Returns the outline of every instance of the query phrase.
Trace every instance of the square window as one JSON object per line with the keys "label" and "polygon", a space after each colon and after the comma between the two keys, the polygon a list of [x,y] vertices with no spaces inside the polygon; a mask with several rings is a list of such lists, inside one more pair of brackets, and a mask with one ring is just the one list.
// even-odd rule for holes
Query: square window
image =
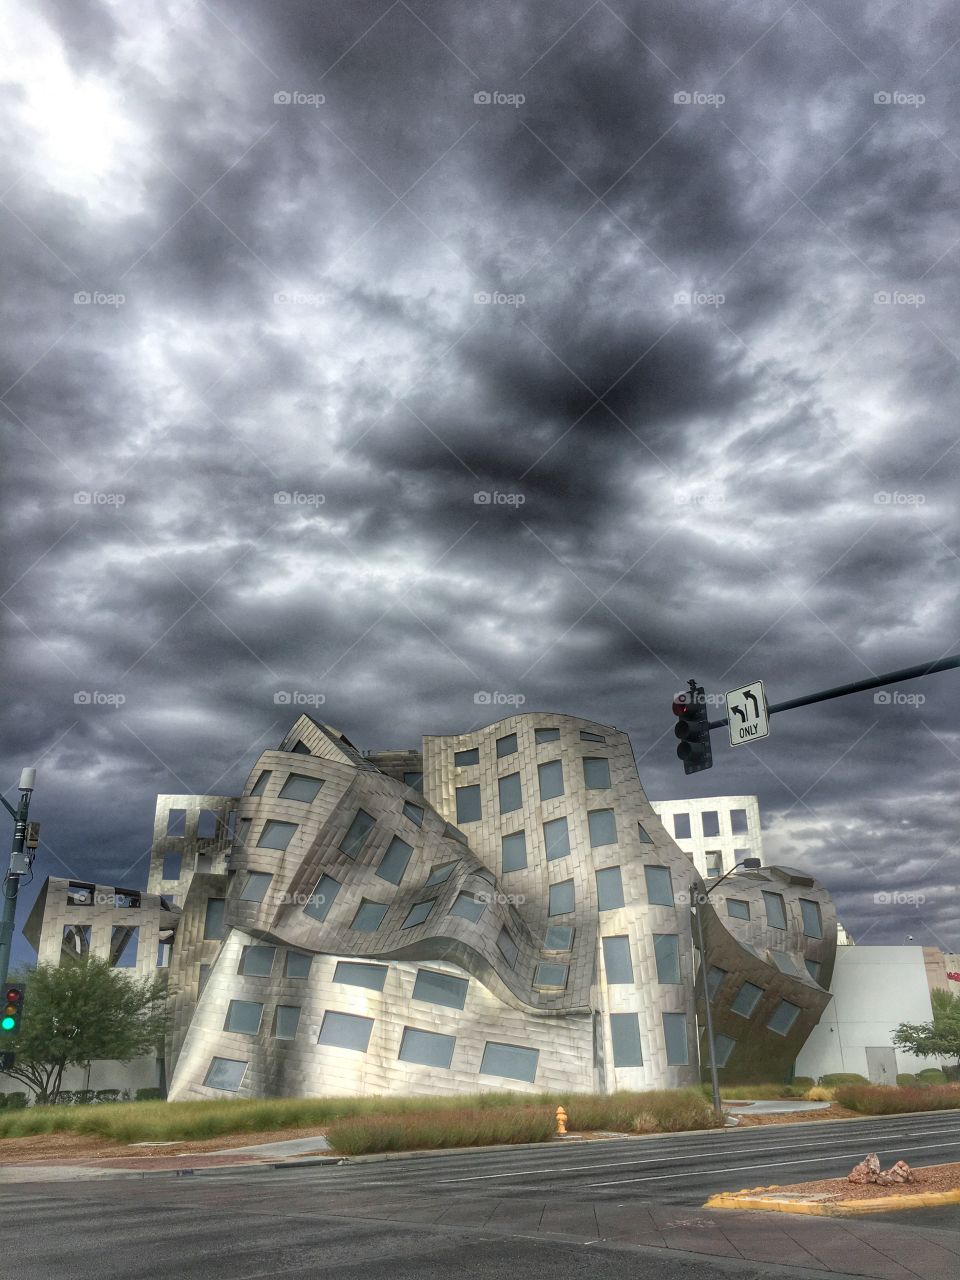
{"label": "square window", "polygon": [[744,982],[730,1005],[731,1011],[743,1017],[748,1018],[753,1014],[763,994],[763,989],[749,982]]}
{"label": "square window", "polygon": [[544,940],[544,951],[568,952],[572,949],[575,932],[574,928],[570,926],[553,925],[547,927]]}
{"label": "square window", "polygon": [[388,847],[376,871],[377,876],[394,885],[399,885],[401,881],[413,852],[413,847],[396,835]]}
{"label": "square window", "polygon": [[573,912],[575,908],[575,895],[573,878],[562,882],[549,885],[548,916],[552,917]]}
{"label": "square window", "polygon": [[621,908],[624,904],[621,870],[619,866],[596,871],[596,879],[599,911],[606,911]]}
{"label": "square window", "polygon": [[677,984],[681,983],[679,944],[679,935],[667,934],[653,934],[653,940],[658,980],[659,984]]}
{"label": "square window", "polygon": [[418,970],[413,992],[413,999],[433,1004],[463,1010],[467,996],[468,980],[431,970],[422,968]]}
{"label": "square window", "polygon": [[471,893],[464,892],[459,894],[450,910],[449,914],[463,918],[473,923],[478,922],[485,909],[485,903],[475,899]]}
{"label": "square window", "polygon": [[674,834],[676,839],[691,839],[691,834],[690,815],[687,813],[678,813],[673,816]]}
{"label": "square window", "polygon": [[762,894],[766,911],[767,922],[770,927],[785,930],[787,925],[784,902],[782,895],[764,890]]}
{"label": "square window", "polygon": [[285,977],[296,979],[303,979],[309,976],[312,958],[309,954],[288,951],[285,960]]}
{"label": "square window", "polygon": [[527,851],[524,831],[519,831],[502,837],[502,872],[506,873],[526,868],[527,864]]}
{"label": "square window", "polygon": [[481,820],[481,787],[477,784],[468,786],[456,788],[457,824],[479,821]]}
{"label": "square window", "polygon": [[664,1013],[662,1017],[664,1036],[668,1065],[688,1065],[689,1055],[686,1014],[680,1013]]}
{"label": "square window", "polygon": [[356,857],[363,848],[369,834],[375,826],[376,819],[363,810],[359,809],[346,833],[338,846],[340,851],[351,857]]}
{"label": "square window", "polygon": [[455,1044],[455,1036],[447,1035],[408,1027],[404,1027],[398,1056],[400,1060],[426,1066],[448,1069],[451,1065]]}
{"label": "square window", "polygon": [[562,989],[566,986],[568,971],[568,965],[549,962],[540,962],[535,969],[534,985],[538,987]]}
{"label": "square window", "polygon": [[272,946],[260,945],[247,945],[242,948],[240,963],[238,972],[244,976],[269,976],[272,969],[276,948]]}
{"label": "square window", "polygon": [[728,916],[738,919],[746,920],[750,920],[750,907],[748,901],[727,898],[726,903]]}
{"label": "square window", "polygon": [[570,851],[568,827],[566,816],[543,823],[543,828],[546,856],[547,862],[569,855]]}
{"label": "square window", "polygon": [[652,844],[653,842],[652,838],[641,823],[638,823],[638,837],[640,842],[646,844]]}
{"label": "square window", "polygon": [[711,965],[708,970],[707,975],[707,989],[708,997],[711,1002],[715,999],[717,993],[724,980],[729,972],[717,966]]}
{"label": "square window", "polygon": [[301,1011],[300,1006],[278,1005],[276,1009],[273,1034],[276,1039],[285,1039],[290,1040],[295,1039],[297,1033]]}
{"label": "square window", "polygon": [[182,862],[182,854],[178,853],[168,853],[163,856],[162,878],[166,881],[176,881],[180,879]]}
{"label": "square window", "polygon": [[720,835],[719,815],[718,811],[702,811],[701,818],[702,833],[704,837],[709,838],[715,837]]}
{"label": "square window", "polygon": [[649,905],[660,905],[672,907],[675,905],[671,871],[667,867],[647,865],[644,869],[648,901]]}
{"label": "square window", "polygon": [[414,927],[423,923],[428,917],[434,905],[435,899],[416,903],[410,910],[401,927],[404,929]]}
{"label": "square window", "polygon": [[716,1065],[719,1069],[725,1067],[736,1045],[736,1041],[730,1037],[722,1034],[717,1034],[714,1038],[714,1043],[716,1055]]}
{"label": "square window", "polygon": [[605,736],[594,732],[581,730],[579,736],[581,741],[599,743],[606,743],[606,739]]}
{"label": "square window", "polygon": [[821,963],[811,959],[804,959],[805,966],[809,974],[816,982],[820,982]]}
{"label": "square window", "polygon": [[733,834],[745,834],[748,830],[747,811],[744,809],[734,809],[730,811],[731,822],[731,826]]}
{"label": "square window", "polygon": [[619,1068],[643,1066],[639,1025],[639,1015],[635,1013],[610,1013],[610,1023],[613,1052],[613,1066]]}
{"label": "square window", "polygon": [[224,1031],[253,1035],[259,1032],[263,1008],[263,1003],[235,999],[230,1001],[224,1026]]}
{"label": "square window", "polygon": [[388,911],[388,905],[370,901],[362,901],[350,926],[352,930],[368,933],[373,933],[377,931],[382,923]]}
{"label": "square window", "polygon": [[327,875],[322,875],[308,901],[303,908],[304,913],[318,921],[323,922],[326,918],[342,885]]}
{"label": "square window", "polygon": [[383,991],[387,974],[387,966],[367,963],[347,961],[339,961],[336,966],[333,981],[379,992]]}
{"label": "square window", "polygon": [[219,940],[223,939],[225,907],[225,898],[207,898],[203,937],[204,940]]}
{"label": "square window", "polygon": [[375,1019],[328,1010],[324,1015],[317,1043],[321,1045],[366,1053]]}
{"label": "square window", "polygon": [[278,800],[290,800],[308,804],[312,804],[324,784],[323,780],[296,773],[289,774],[278,795]]}
{"label": "square window", "polygon": [[517,1046],[493,1042],[486,1042],[479,1074],[492,1075],[534,1083],[538,1062],[538,1050]]}
{"label": "square window", "polygon": [[560,732],[559,728],[537,728],[535,731],[535,741],[537,745],[559,740],[560,736]]}
{"label": "square window", "polygon": [[519,948],[508,930],[504,927],[499,934],[497,942],[497,947],[500,952],[511,968],[515,966],[519,953]]}
{"label": "square window", "polygon": [[792,1028],[800,1013],[800,1008],[788,1001],[781,1000],[771,1015],[767,1023],[767,1028],[778,1034],[786,1036]]}
{"label": "square window", "polygon": [[634,977],[628,936],[621,936],[602,937],[602,945],[607,985],[633,985]]}
{"label": "square window", "polygon": [[423,776],[422,771],[409,771],[403,773],[403,781],[409,787],[416,790],[422,791],[422,784]]}
{"label": "square window", "polygon": [[517,733],[511,733],[496,740],[496,752],[497,758],[504,758],[517,752]]}
{"label": "square window", "polygon": [[410,802],[404,802],[403,807],[403,814],[416,825],[422,827],[424,812],[423,808]]}
{"label": "square window", "polygon": [[253,871],[248,873],[240,897],[240,901],[259,903],[263,901],[269,886],[273,878],[272,874]]}
{"label": "square window", "polygon": [[802,915],[804,935],[811,938],[818,939],[823,937],[821,910],[819,905],[816,901],[800,898],[799,901]]}
{"label": "square window", "polygon": [[520,772],[498,778],[499,802],[500,814],[516,811],[522,807],[522,793]]}
{"label": "square window", "polygon": [[269,819],[264,825],[257,847],[285,851],[297,829],[297,824]]}
{"label": "square window", "polygon": [[618,838],[614,810],[610,809],[602,809],[588,812],[588,825],[591,847],[595,848],[617,843]]}
{"label": "square window", "polygon": [[450,862],[436,867],[432,869],[430,874],[424,883],[424,887],[432,887],[444,882],[448,879],[458,864],[457,862]]}
{"label": "square window", "polygon": [[211,1061],[210,1066],[204,1080],[204,1085],[211,1088],[233,1092],[239,1091],[248,1064],[248,1062],[215,1057]]}
{"label": "square window", "polygon": [[473,748],[455,752],[454,757],[454,763],[456,767],[464,767],[478,765],[479,761],[479,748]]}
{"label": "square window", "polygon": [[721,876],[723,872],[722,861],[722,853],[719,851],[706,851],[704,855],[706,862],[706,878],[717,878]]}
{"label": "square window", "polygon": [[266,786],[269,780],[271,771],[264,769],[260,774],[250,792],[250,796],[263,796]]}
{"label": "square window", "polygon": [[538,765],[540,799],[543,801],[563,795],[564,791],[562,764],[561,760],[552,760]]}
{"label": "square window", "polygon": [[609,767],[609,761],[605,758],[594,758],[584,757],[582,761],[585,785],[589,789],[608,789],[611,785]]}

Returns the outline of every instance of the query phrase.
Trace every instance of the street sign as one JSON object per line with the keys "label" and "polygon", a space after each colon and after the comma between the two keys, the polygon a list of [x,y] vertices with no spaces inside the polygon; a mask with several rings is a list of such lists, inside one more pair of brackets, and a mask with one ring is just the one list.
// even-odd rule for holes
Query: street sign
{"label": "street sign", "polygon": [[769,714],[762,681],[756,681],[726,693],[725,699],[730,742],[732,746],[741,745],[751,742],[769,735]]}

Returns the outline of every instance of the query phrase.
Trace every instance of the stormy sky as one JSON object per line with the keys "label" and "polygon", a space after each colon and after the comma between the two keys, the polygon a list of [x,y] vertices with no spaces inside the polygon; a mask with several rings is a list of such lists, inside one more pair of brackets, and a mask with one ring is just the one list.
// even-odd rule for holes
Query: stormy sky
{"label": "stormy sky", "polygon": [[762,677],[772,702],[960,651],[958,591],[960,24],[952,4],[554,0],[549,4],[431,0],[33,0],[8,14],[2,63],[2,465],[3,787],[12,800],[21,764],[40,768],[33,808],[45,838],[22,908],[48,873],[143,884],[156,792],[233,793],[301,708],[314,711],[365,749],[418,746],[422,733],[465,731],[499,717],[493,694],[627,728],[650,798],[756,792],[765,818],[765,854],[821,875],[857,940],[960,948],[957,893],[960,740],[957,672],[774,717],[768,742],[732,750],[714,733],[714,769],[686,779],[674,753],[670,696],[693,675],[713,694]]}

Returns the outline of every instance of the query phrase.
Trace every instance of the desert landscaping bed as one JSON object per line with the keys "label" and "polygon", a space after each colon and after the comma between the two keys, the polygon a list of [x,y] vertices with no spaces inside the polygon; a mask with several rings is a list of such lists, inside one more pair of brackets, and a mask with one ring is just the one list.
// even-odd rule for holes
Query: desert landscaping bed
{"label": "desert landscaping bed", "polygon": [[924,1195],[960,1190],[960,1163],[947,1164],[912,1168],[913,1182],[884,1186],[871,1183],[851,1184],[846,1177],[780,1186],[775,1189],[784,1193],[823,1197],[829,1201],[880,1200],[890,1197]]}
{"label": "desert landscaping bed", "polygon": [[0,1164],[60,1163],[81,1160],[128,1160],[132,1163],[146,1159],[213,1152],[235,1148],[317,1136],[319,1145],[322,1132],[314,1127],[278,1129],[274,1131],[242,1132],[194,1141],[177,1141],[160,1145],[140,1146],[112,1140],[101,1136],[69,1133],[52,1133],[0,1140]]}

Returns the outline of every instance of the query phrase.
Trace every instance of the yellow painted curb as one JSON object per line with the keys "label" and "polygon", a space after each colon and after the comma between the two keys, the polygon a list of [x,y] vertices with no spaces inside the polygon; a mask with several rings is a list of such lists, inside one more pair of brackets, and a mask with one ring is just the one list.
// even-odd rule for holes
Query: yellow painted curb
{"label": "yellow painted curb", "polygon": [[[925,1194],[899,1195],[882,1198],[825,1202],[752,1198],[749,1193],[720,1193],[709,1198],[703,1207],[714,1209],[738,1209],[825,1216],[853,1216],[863,1213],[891,1212],[909,1209],[960,1203],[960,1190]],[[757,1188],[753,1190],[772,1190],[775,1188]]]}

